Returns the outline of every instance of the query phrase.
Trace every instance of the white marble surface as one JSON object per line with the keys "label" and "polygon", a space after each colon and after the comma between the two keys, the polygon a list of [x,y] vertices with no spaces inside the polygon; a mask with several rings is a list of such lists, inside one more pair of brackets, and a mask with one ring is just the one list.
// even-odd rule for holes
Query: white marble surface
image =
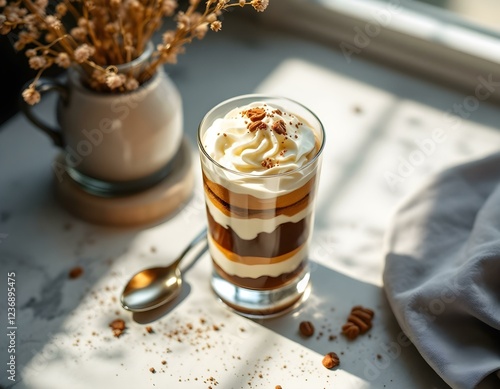
{"label": "white marble surface", "polygon": [[[141,268],[170,262],[205,223],[200,172],[192,199],[169,219],[152,226],[125,229],[98,227],[73,218],[57,204],[52,194],[50,165],[58,150],[19,114],[0,128],[0,296],[1,325],[6,329],[6,273],[16,273],[16,385],[6,379],[7,336],[0,337],[1,386],[34,389],[83,388],[274,388],[276,384],[285,388],[447,388],[404,338],[387,304],[382,283],[384,234],[396,204],[433,174],[449,166],[497,152],[500,144],[500,111],[485,100],[465,118],[452,119],[444,114],[468,97],[376,64],[357,61],[347,64],[338,52],[319,44],[254,25],[231,24],[228,19],[223,31],[191,46],[176,66],[167,68],[184,97],[186,133],[192,141],[194,159],[196,125],[208,108],[229,96],[256,91],[285,94],[311,107],[325,123],[327,138],[317,204],[317,216],[311,254],[313,288],[311,297],[299,311],[275,320],[252,321],[233,314],[215,300],[209,289],[210,261],[206,254],[185,272],[185,288],[176,304],[155,317],[133,315],[120,308],[118,296],[128,277]],[[351,307],[357,303],[375,309],[374,329],[351,343],[338,335]],[[438,127],[443,130],[441,141],[421,160],[416,159],[417,143],[429,138]],[[316,337],[303,340],[296,331],[301,320],[310,320],[316,325]],[[339,354],[342,364],[331,372],[321,365],[322,356],[331,350]],[[421,161],[404,172],[393,186],[387,180],[388,171],[397,174],[403,160]],[[108,324],[117,317],[126,320],[127,330],[120,338],[114,338]],[[85,270],[79,279],[69,279],[68,271],[78,265]],[[48,115],[52,109],[50,98],[41,107],[41,115]],[[147,324],[153,327],[154,333],[146,333]]]}

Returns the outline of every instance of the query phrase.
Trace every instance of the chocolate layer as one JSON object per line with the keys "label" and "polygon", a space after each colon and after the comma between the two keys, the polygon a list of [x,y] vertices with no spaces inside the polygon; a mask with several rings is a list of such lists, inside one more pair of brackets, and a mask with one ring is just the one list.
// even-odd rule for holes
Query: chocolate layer
{"label": "chocolate layer", "polygon": [[271,233],[263,232],[259,233],[255,239],[248,240],[242,239],[229,227],[225,228],[216,222],[207,209],[207,215],[209,231],[212,237],[219,245],[225,249],[233,252],[240,256],[268,257],[269,258],[283,255],[292,251],[299,247],[307,241],[310,232],[312,215],[311,213],[297,223],[288,222],[280,225]]}
{"label": "chocolate layer", "polygon": [[306,243],[298,248],[280,256],[271,257],[249,256],[241,256],[234,252],[223,248],[214,241],[210,234],[208,234],[209,242],[209,249],[220,253],[217,255],[211,254],[216,260],[221,261],[221,256],[227,261],[234,262],[235,264],[248,265],[273,265],[288,261],[293,260],[299,256],[303,258],[303,252],[306,247]]}
{"label": "chocolate layer", "polygon": [[299,276],[306,265],[306,260],[302,261],[298,267],[291,272],[285,273],[277,277],[262,276],[254,279],[254,278],[241,277],[228,274],[222,270],[214,260],[212,260],[214,268],[220,276],[235,285],[250,289],[259,290],[267,290],[274,289],[285,286],[295,280],[297,276]]}

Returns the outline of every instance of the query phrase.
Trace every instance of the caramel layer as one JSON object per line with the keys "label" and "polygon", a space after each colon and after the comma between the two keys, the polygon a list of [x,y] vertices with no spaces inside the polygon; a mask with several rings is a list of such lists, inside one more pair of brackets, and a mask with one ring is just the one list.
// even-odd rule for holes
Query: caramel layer
{"label": "caramel layer", "polygon": [[296,214],[309,206],[313,199],[313,193],[308,194],[295,203],[283,208],[274,208],[265,210],[257,209],[259,210],[238,207],[224,201],[215,194],[205,182],[204,188],[207,199],[223,213],[227,216],[244,219],[248,218],[269,219],[280,215],[291,216]]}
{"label": "caramel layer", "polygon": [[277,277],[262,276],[254,279],[230,275],[225,272],[218,266],[216,262],[212,260],[214,268],[220,276],[235,285],[250,289],[259,290],[266,290],[275,289],[286,285],[293,281],[302,271],[305,268],[306,260],[302,261],[298,267],[291,272],[285,273]]}
{"label": "caramel layer", "polygon": [[300,246],[294,250],[282,255],[275,257],[267,257],[245,256],[241,256],[220,246],[215,240],[213,242],[215,246],[224,256],[228,260],[238,263],[249,265],[267,265],[279,263],[285,261],[289,259],[295,255],[302,249],[304,245]]}
{"label": "caramel layer", "polygon": [[272,233],[263,232],[259,233],[255,239],[248,240],[242,239],[230,228],[225,228],[216,222],[207,210],[207,215],[209,232],[216,243],[223,248],[236,254],[243,257],[265,257],[269,258],[276,257],[292,252],[304,244],[308,239],[310,232],[312,215],[310,214],[303,219],[296,223],[289,222],[281,224]]}
{"label": "caramel layer", "polygon": [[261,199],[249,194],[243,194],[230,191],[226,188],[208,179],[206,175],[203,172],[203,180],[205,184],[215,196],[219,198],[224,202],[236,208],[258,210],[270,210],[287,207],[298,202],[309,194],[314,187],[316,178],[315,175],[305,184],[301,187],[287,194],[267,199]]}

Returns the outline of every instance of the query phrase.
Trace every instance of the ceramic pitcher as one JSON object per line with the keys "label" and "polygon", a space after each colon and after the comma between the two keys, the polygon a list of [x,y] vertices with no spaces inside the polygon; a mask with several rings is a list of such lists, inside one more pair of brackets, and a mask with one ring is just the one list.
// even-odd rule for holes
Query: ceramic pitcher
{"label": "ceramic pitcher", "polygon": [[[58,127],[53,129],[24,102],[21,109],[30,121],[52,138],[54,144],[62,149],[62,154],[53,164],[54,172],[58,179],[63,179],[66,173],[86,190],[97,194],[110,195],[133,192],[152,186],[167,176],[181,142],[183,134],[183,114],[181,97],[177,88],[162,68],[154,76],[136,90],[124,93],[102,93],[91,90],[82,84],[79,72],[73,69],[68,69],[66,81],[50,79],[40,79],[36,87],[41,94],[55,90],[59,95],[56,114]],[[126,66],[140,65],[146,54]]]}

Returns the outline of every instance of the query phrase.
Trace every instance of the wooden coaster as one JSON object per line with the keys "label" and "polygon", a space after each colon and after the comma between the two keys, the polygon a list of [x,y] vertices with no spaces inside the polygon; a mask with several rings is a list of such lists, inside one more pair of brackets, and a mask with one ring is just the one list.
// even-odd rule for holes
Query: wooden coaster
{"label": "wooden coaster", "polygon": [[117,197],[102,197],[88,193],[65,172],[62,180],[55,178],[56,197],[64,208],[74,215],[86,221],[98,224],[112,226],[133,226],[156,222],[178,211],[191,195],[194,187],[193,157],[192,148],[188,139],[184,137],[178,156],[175,160],[172,172],[162,181],[149,189],[129,195]]}

